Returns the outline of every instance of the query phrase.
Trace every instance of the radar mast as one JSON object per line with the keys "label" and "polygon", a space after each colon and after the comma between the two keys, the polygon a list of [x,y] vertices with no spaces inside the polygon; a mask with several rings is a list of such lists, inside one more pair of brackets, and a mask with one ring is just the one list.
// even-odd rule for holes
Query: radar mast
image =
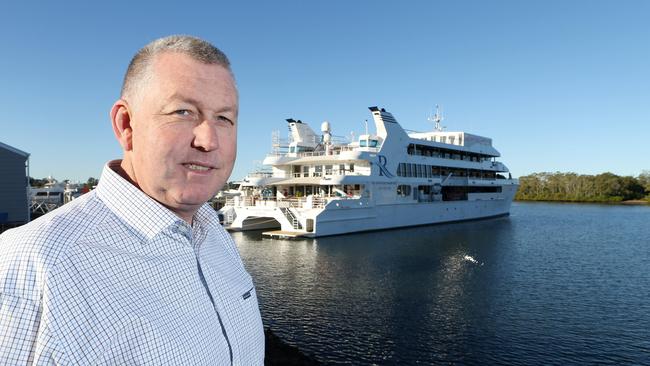
{"label": "radar mast", "polygon": [[445,127],[446,126],[441,126],[441,123],[443,119],[442,115],[440,111],[439,105],[436,105],[436,110],[434,115],[429,117],[428,118],[429,121],[434,122],[434,131],[438,131],[440,132],[444,131]]}

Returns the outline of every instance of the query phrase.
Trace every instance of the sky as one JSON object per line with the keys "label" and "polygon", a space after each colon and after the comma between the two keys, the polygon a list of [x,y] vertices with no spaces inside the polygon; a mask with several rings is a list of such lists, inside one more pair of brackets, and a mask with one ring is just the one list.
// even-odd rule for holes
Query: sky
{"label": "sky", "polygon": [[119,92],[123,75],[133,53],[153,39],[172,34],[191,34],[212,42],[230,57],[240,94],[238,155],[231,179],[239,179],[258,167],[270,149],[273,130],[287,137],[287,118],[302,119],[318,131],[322,121],[329,120],[334,135],[349,136],[353,130],[357,136],[364,131],[364,120],[372,121],[368,106],[380,106],[391,112],[405,129],[425,132],[434,128],[426,117],[440,104],[448,131],[462,131],[490,137],[515,177],[541,172],[610,173],[636,176],[650,167],[650,1],[368,1],[277,1],[135,2],[26,2],[4,5],[0,33],[0,141],[30,153],[30,176],[85,181],[90,177],[98,177],[105,162],[121,157],[121,148],[114,138],[108,113]]}

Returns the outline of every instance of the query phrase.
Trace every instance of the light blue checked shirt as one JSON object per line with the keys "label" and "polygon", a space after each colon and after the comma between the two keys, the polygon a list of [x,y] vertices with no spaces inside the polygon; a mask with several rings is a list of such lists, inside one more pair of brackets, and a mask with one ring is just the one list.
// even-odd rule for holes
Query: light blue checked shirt
{"label": "light blue checked shirt", "polygon": [[105,167],[96,190],[26,225],[6,232],[0,236],[0,364],[79,365],[262,365],[264,356],[264,334],[255,290],[251,278],[244,268],[234,242],[219,224],[215,211],[206,204],[195,214],[192,227],[118,175],[109,167],[120,162],[115,160]]}

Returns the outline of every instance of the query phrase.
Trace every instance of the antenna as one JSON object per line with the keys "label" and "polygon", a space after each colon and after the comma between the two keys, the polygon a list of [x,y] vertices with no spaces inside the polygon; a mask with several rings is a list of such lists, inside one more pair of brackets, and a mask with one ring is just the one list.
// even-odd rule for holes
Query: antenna
{"label": "antenna", "polygon": [[272,152],[275,156],[279,154],[280,144],[281,144],[280,137],[280,131],[275,129],[272,133]]}
{"label": "antenna", "polygon": [[444,118],[443,118],[441,113],[440,110],[439,105],[436,105],[436,111],[434,115],[429,117],[428,119],[429,121],[434,122],[434,130],[437,131],[442,131],[446,128],[445,126],[441,126],[440,124]]}
{"label": "antenna", "polygon": [[368,122],[367,118],[364,122],[365,126],[365,134],[368,135]]}

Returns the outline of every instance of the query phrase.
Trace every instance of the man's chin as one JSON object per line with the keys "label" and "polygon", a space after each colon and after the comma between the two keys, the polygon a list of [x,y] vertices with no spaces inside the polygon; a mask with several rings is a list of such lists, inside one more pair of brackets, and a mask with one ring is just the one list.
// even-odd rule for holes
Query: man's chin
{"label": "man's chin", "polygon": [[200,207],[215,195],[209,193],[203,192],[191,192],[193,193],[185,194],[181,195],[176,201],[179,206],[191,207],[194,206]]}

